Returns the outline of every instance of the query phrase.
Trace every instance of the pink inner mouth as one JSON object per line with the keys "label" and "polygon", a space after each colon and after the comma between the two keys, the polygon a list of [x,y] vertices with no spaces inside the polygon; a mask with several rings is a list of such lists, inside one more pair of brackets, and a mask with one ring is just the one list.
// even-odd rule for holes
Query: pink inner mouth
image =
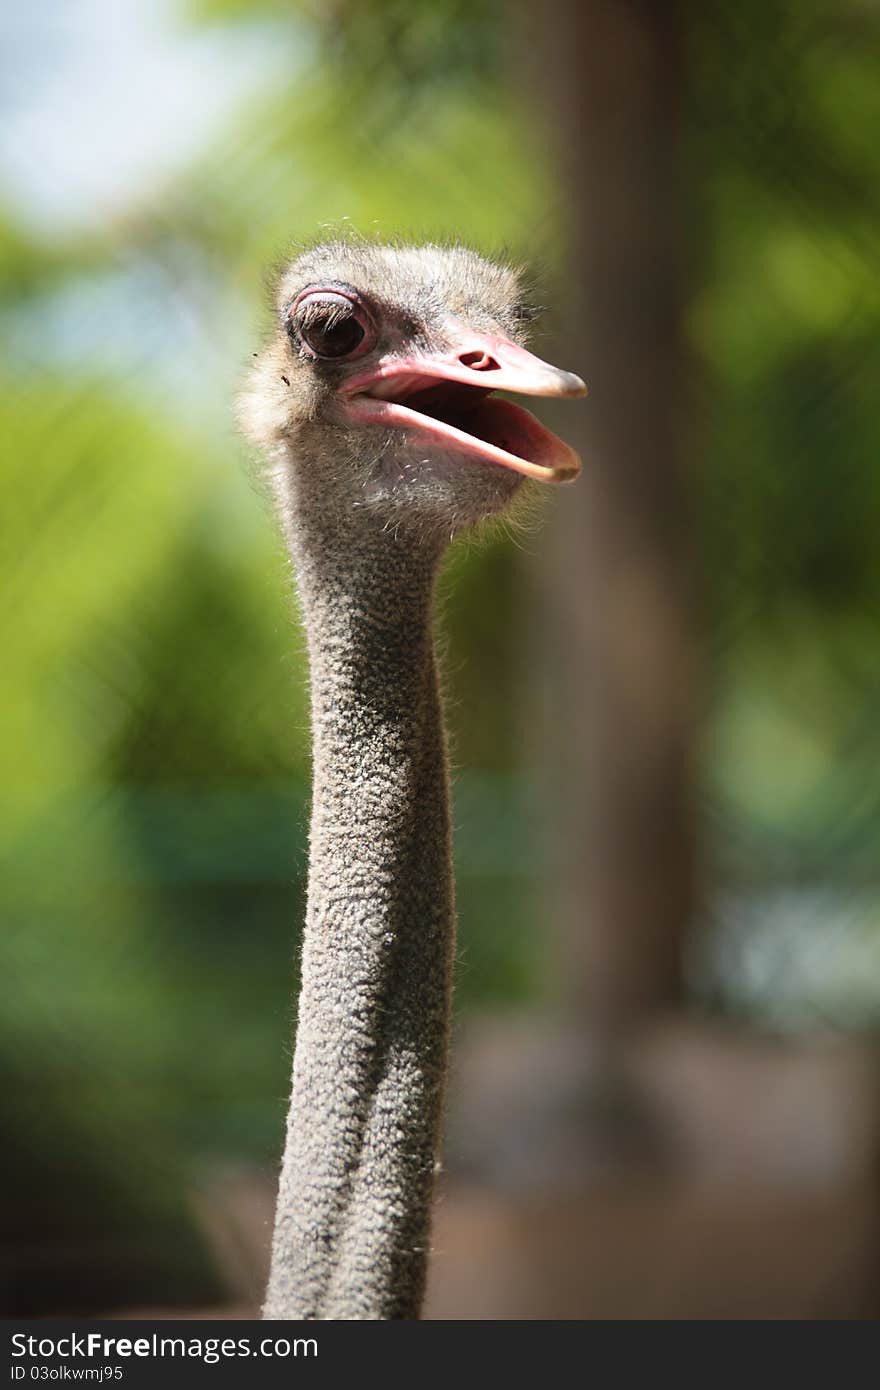
{"label": "pink inner mouth", "polygon": [[369,391],[351,395],[345,404],[348,415],[357,421],[402,429],[487,462],[495,463],[541,481],[571,482],[582,468],[577,454],[523,407],[492,395],[491,388],[413,372],[400,372],[371,382]]}

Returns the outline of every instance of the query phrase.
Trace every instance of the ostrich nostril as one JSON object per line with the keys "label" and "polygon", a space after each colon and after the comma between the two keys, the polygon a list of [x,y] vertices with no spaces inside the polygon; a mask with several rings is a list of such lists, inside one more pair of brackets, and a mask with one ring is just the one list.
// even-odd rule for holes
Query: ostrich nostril
{"label": "ostrich nostril", "polygon": [[500,370],[498,362],[484,351],[476,350],[460,355],[459,360],[462,365],[476,371]]}

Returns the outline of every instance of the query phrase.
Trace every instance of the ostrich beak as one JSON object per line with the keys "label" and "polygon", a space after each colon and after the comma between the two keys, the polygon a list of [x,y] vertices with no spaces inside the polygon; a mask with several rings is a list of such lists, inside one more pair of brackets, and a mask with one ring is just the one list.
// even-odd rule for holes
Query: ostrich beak
{"label": "ostrich beak", "polygon": [[588,389],[578,376],[553,366],[501,335],[477,333],[455,320],[446,324],[451,346],[436,353],[386,356],[372,369],[352,378],[340,392],[350,420],[405,430],[445,448],[500,465],[545,482],[572,482],[582,468],[578,454],[522,407],[491,395],[496,390],[537,397],[579,397]]}

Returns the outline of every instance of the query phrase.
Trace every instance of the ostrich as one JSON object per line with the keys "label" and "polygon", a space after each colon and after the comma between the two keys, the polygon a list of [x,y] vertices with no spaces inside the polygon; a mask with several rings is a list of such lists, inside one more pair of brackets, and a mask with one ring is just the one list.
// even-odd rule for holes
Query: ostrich
{"label": "ostrich", "polygon": [[522,407],[491,395],[495,389],[537,396],[579,396],[586,390],[580,378],[543,362],[520,345],[527,317],[518,274],[465,249],[337,241],[307,250],[280,277],[277,299],[277,331],[255,363],[241,402],[242,427],[265,454],[296,576],[310,659],[313,757],[309,879],[292,1087],[264,1318],[418,1318],[423,1293],[446,1066],[454,924],[446,757],[432,636],[433,591],[441,557],[455,534],[505,510],[525,478],[566,482],[580,471],[578,456]]}

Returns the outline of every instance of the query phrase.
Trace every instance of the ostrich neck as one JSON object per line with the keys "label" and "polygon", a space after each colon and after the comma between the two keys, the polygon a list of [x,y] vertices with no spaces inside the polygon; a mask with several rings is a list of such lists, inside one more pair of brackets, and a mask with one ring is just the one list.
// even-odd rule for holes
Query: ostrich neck
{"label": "ostrich neck", "polygon": [[357,537],[313,529],[300,517],[291,532],[311,665],[314,782],[308,895],[292,1091],[265,1316],[272,1318],[416,1318],[421,1306],[446,1063],[451,963],[454,927],[446,762],[431,629],[434,578],[440,554],[391,533]]}

